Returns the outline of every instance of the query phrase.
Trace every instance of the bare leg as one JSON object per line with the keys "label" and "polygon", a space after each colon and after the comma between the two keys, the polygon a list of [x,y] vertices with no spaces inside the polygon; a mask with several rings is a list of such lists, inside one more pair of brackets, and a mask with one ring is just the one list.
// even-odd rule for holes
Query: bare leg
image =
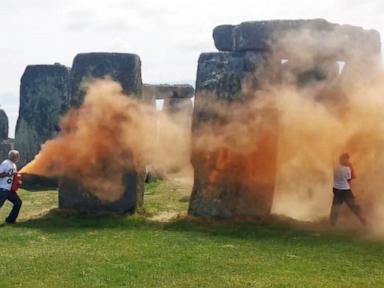
{"label": "bare leg", "polygon": [[338,218],[339,213],[341,205],[342,204],[337,203],[333,203],[331,209],[330,218],[330,222],[333,227],[335,225]]}
{"label": "bare leg", "polygon": [[347,198],[345,201],[348,206],[352,211],[359,219],[364,226],[366,226],[366,221],[362,214],[360,206],[357,204],[354,198],[350,197],[351,198]]}

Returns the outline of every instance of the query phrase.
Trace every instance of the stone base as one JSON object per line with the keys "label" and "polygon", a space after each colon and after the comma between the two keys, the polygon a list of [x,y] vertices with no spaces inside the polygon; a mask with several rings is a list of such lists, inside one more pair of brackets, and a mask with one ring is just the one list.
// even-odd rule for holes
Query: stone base
{"label": "stone base", "polygon": [[144,173],[131,172],[125,175],[123,180],[125,189],[119,200],[112,202],[103,202],[93,195],[91,194],[79,184],[64,178],[60,179],[59,184],[59,209],[67,209],[88,212],[97,212],[106,211],[118,213],[134,213],[138,207],[142,206],[143,202],[144,186]]}
{"label": "stone base", "polygon": [[29,174],[24,174],[23,172],[22,177],[22,181],[21,188],[29,190],[30,189],[49,189],[47,188],[56,189],[58,186],[58,179],[56,178],[49,178],[37,175]]}
{"label": "stone base", "polygon": [[192,158],[195,173],[193,191],[190,199],[189,214],[195,216],[218,218],[264,217],[270,214],[273,198],[275,186],[277,147],[277,135],[271,135],[257,145],[262,149],[245,155],[224,151],[219,151],[208,153],[193,153]]}

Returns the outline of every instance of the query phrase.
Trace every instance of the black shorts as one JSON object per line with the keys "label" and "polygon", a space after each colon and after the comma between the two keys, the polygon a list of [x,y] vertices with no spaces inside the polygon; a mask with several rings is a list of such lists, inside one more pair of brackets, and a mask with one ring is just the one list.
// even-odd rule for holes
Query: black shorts
{"label": "black shorts", "polygon": [[342,190],[334,188],[333,187],[333,192],[334,196],[333,200],[333,204],[341,204],[347,200],[350,199],[354,199],[354,196],[351,190],[350,189],[346,190]]}

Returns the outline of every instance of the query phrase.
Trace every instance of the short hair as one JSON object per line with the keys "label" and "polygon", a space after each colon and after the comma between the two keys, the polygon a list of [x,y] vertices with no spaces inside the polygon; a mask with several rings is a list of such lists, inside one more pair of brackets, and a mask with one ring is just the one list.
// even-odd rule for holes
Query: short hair
{"label": "short hair", "polygon": [[344,153],[340,155],[339,160],[342,161],[350,158],[350,157],[349,153]]}
{"label": "short hair", "polygon": [[14,156],[19,156],[19,151],[15,150],[10,150],[8,154],[9,159],[13,157]]}

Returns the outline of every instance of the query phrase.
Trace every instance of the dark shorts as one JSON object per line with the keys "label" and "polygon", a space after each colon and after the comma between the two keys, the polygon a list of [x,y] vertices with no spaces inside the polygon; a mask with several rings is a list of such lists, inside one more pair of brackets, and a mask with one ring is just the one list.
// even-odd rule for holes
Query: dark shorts
{"label": "dark shorts", "polygon": [[349,199],[354,199],[354,196],[351,190],[350,189],[346,190],[338,190],[340,189],[333,188],[333,192],[334,196],[333,200],[333,204],[341,204],[344,202]]}
{"label": "dark shorts", "polygon": [[11,192],[11,191],[0,188],[0,196],[8,197],[7,196],[9,195],[7,194]]}

